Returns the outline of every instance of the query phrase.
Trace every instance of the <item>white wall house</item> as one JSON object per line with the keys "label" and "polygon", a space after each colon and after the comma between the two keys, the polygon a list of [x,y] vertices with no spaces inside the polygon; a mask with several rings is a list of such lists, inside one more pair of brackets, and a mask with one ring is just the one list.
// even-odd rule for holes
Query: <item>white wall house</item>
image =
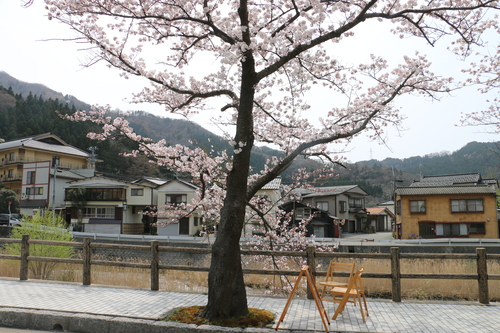
{"label": "white wall house", "polygon": [[[141,234],[144,233],[147,217],[141,213],[152,207],[157,205],[157,199],[155,195],[153,187],[98,176],[93,177],[69,183],[65,188],[65,200],[68,219],[74,226],[79,222],[83,223],[83,231],[87,232],[106,233]],[[80,196],[76,195],[77,191],[81,191]]]}
{"label": "white wall house", "polygon": [[[270,217],[276,217],[278,207],[282,199],[281,188],[281,177],[277,177],[272,181],[267,184],[261,189],[254,196],[264,201],[266,207],[271,207],[269,210],[265,209],[266,215]],[[247,207],[247,219],[244,226],[242,233],[242,237],[250,237],[255,234],[260,234],[264,232],[263,227],[260,223],[261,219],[256,217],[256,213]]]}
{"label": "white wall house", "polygon": [[170,207],[177,205],[177,204],[188,203],[196,196],[197,187],[193,184],[179,179],[174,179],[168,181],[164,184],[157,187],[158,197],[158,220],[157,231],[158,235],[164,236],[195,235],[197,232],[202,230],[202,225],[203,221],[200,212],[195,212],[189,216],[183,217],[177,220],[171,220],[166,218],[166,210]]}
{"label": "white wall house", "polygon": [[[31,216],[37,212],[46,209],[53,211],[57,214],[61,212],[64,208],[64,192],[62,189],[71,181],[80,180],[85,178],[82,174],[77,172],[79,170],[68,170],[60,168],[53,168],[50,161],[42,161],[38,162],[24,163],[22,173],[22,181],[20,197],[20,215]],[[87,174],[93,174],[94,169],[81,169]]]}

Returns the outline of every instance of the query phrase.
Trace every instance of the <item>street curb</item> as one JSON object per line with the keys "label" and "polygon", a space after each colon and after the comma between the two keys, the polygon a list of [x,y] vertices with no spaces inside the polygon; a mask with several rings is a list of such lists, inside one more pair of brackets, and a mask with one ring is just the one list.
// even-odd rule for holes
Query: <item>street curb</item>
{"label": "street curb", "polygon": [[[0,308],[0,327],[24,329],[65,331],[75,333],[162,333],[166,332],[171,333],[198,333],[203,332],[214,333],[218,332],[231,333],[266,333],[277,332],[272,328],[233,328],[209,325],[197,325],[146,319],[75,313],[60,312],[56,311],[9,308]],[[314,331],[284,330],[280,329],[280,333],[287,333],[292,332],[296,333],[305,332],[309,333]]]}

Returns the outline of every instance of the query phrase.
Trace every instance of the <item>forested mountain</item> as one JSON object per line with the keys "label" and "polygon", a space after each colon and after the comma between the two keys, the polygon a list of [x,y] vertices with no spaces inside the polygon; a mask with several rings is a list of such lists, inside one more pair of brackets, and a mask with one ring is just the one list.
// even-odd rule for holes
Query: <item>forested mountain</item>
{"label": "forested mountain", "polygon": [[18,80],[7,73],[3,71],[0,71],[0,85],[7,88],[11,87],[16,94],[20,94],[26,97],[30,94],[38,96],[46,100],[52,99],[53,100],[57,100],[74,106],[78,109],[86,110],[90,109],[90,105],[79,100],[75,97],[70,95],[64,95],[49,88],[41,84],[23,82]]}
{"label": "forested mountain", "polygon": [[[90,106],[74,98],[70,99],[41,85],[35,85],[18,81],[0,71],[0,139],[11,140],[51,132],[57,135],[69,144],[87,151],[90,146],[97,147],[98,158],[103,161],[96,165],[99,171],[131,180],[139,176],[170,177],[174,175],[168,171],[149,164],[143,157],[133,158],[122,157],[119,153],[135,148],[135,144],[119,138],[103,142],[97,142],[86,138],[86,132],[97,130],[94,125],[87,123],[76,123],[61,119],[55,111],[65,114],[74,112],[77,107],[89,110]],[[407,185],[421,175],[435,175],[480,172],[484,178],[500,178],[500,142],[494,143],[471,142],[459,150],[449,154],[433,154],[402,159],[392,159],[363,161],[336,168],[337,177],[316,183],[317,186],[348,185],[357,184],[370,194],[369,205],[386,200],[390,200],[395,178],[402,181],[398,185]],[[208,150],[212,147],[217,150],[230,149],[225,141],[198,125],[188,121],[160,117],[141,111],[131,113],[127,119],[139,134],[158,140],[165,139],[168,144],[183,144],[201,147]],[[280,155],[278,151],[265,147],[256,147],[252,159],[252,167],[257,171],[261,169],[268,158]],[[284,183],[290,183],[292,176],[298,168],[317,169],[322,165],[310,159],[297,159],[289,170],[282,175]],[[9,85],[3,86],[6,81]]]}
{"label": "forested mountain", "polygon": [[387,159],[380,161],[375,160],[359,162],[359,164],[368,165],[372,165],[379,164],[386,167],[391,167],[411,173],[416,174],[434,175],[479,172],[485,177],[498,178],[500,170],[500,142],[491,142],[487,143],[471,142],[457,151],[450,153],[438,153],[422,156],[417,156],[404,159]]}

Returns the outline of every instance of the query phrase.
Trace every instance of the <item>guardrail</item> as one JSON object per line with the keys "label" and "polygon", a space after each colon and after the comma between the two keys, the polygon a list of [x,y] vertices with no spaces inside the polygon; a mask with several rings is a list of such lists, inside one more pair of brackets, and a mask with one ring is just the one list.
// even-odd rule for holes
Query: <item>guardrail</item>
{"label": "guardrail", "polygon": [[[400,246],[401,245],[420,245],[424,246],[431,245],[458,245],[467,244],[480,246],[496,245],[500,245],[500,239],[466,238],[446,238],[424,239],[377,239],[370,238],[370,234],[364,234],[362,238],[314,238],[314,243],[322,243],[340,245],[349,244],[386,245]],[[162,242],[195,242],[200,243],[209,241],[206,237],[182,236],[141,235],[127,234],[94,233],[88,232],[80,232],[70,231],[74,237],[81,238],[89,237],[95,240],[113,240],[120,241],[124,240],[131,241],[141,241],[148,242],[154,240],[158,240]],[[244,244],[249,242],[251,238],[242,238],[240,243]],[[211,235],[210,240],[213,240]]]}
{"label": "guardrail", "polygon": [[[211,254],[211,248],[199,248],[160,246],[158,240],[152,240],[149,245],[113,244],[92,242],[91,238],[85,237],[82,242],[66,242],[30,239],[29,235],[25,235],[20,239],[0,238],[0,243],[21,243],[21,255],[10,255],[0,254],[0,259],[20,260],[20,280],[28,280],[28,262],[33,261],[42,261],[58,263],[68,263],[82,265],[82,279],[83,285],[91,285],[91,265],[116,266],[149,269],[151,278],[150,288],[154,291],[159,290],[159,270],[209,271],[209,267],[199,267],[187,265],[172,265],[160,264],[159,257],[160,252],[179,252],[191,254]],[[374,253],[354,253],[316,252],[314,246],[308,246],[306,251],[283,251],[241,250],[241,255],[298,257],[303,257],[310,268],[314,277],[326,276],[326,271],[316,271],[316,258],[336,259],[340,258],[359,259],[389,259],[391,263],[391,271],[386,273],[364,273],[363,278],[392,279],[392,301],[401,302],[401,279],[445,279],[478,280],[478,298],[480,303],[489,305],[489,297],[488,280],[500,280],[500,274],[487,274],[487,260],[500,260],[500,254],[486,254],[486,248],[476,248],[476,254],[461,254],[435,253],[431,254],[415,253],[400,253],[399,247],[391,247],[390,254]],[[452,260],[463,259],[476,260],[477,274],[419,273],[407,273],[401,272],[401,259],[448,259]],[[150,253],[149,263],[139,263],[103,260],[92,259],[92,250],[95,248],[146,251]],[[82,249],[82,259],[30,256],[30,244],[38,244],[68,246]],[[243,269],[244,274],[299,276],[300,271],[261,269]],[[343,277],[349,276],[345,273],[338,272],[336,276]],[[312,299],[312,294],[308,285],[308,297]]]}

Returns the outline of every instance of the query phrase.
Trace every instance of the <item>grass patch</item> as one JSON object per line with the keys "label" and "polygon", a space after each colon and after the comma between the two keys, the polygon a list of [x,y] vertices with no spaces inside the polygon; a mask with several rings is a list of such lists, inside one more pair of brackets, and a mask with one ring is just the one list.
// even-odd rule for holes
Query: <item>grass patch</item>
{"label": "grass patch", "polygon": [[252,327],[264,327],[272,323],[274,319],[274,314],[267,310],[251,308],[249,308],[249,314],[245,316],[237,317],[226,319],[222,319],[214,321],[210,321],[200,316],[201,313],[205,307],[203,306],[189,306],[191,307],[178,308],[171,311],[164,320],[168,321],[200,325],[206,324],[209,325],[214,325],[228,327],[237,327],[241,328]]}

